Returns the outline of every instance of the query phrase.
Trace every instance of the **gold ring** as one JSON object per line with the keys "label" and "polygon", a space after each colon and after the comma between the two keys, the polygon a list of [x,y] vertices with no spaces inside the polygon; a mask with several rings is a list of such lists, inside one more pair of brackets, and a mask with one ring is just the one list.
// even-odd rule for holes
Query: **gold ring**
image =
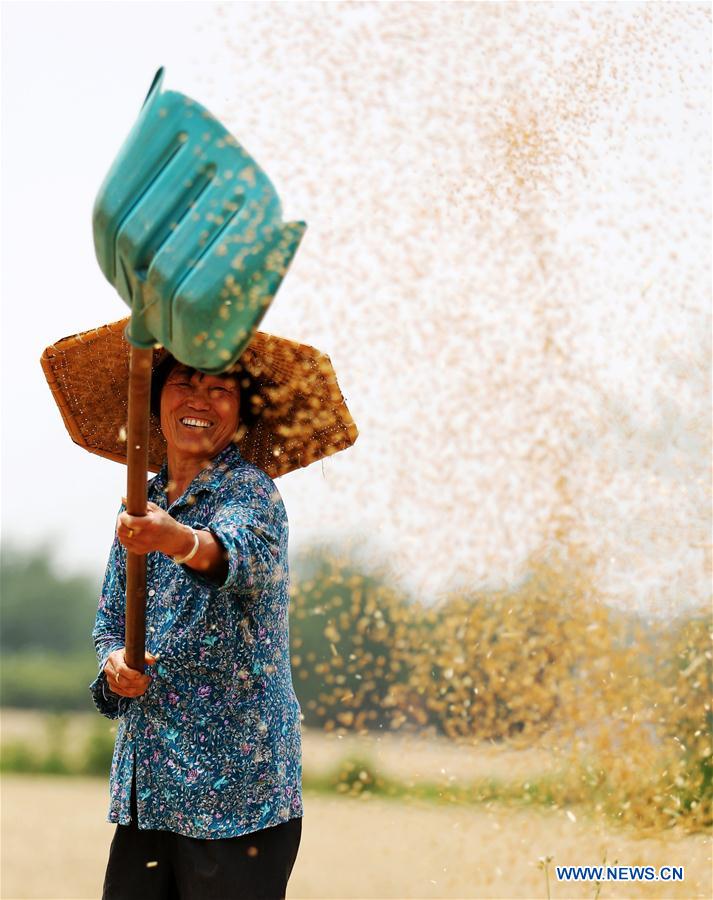
{"label": "gold ring", "polygon": [[117,671],[117,672],[115,676],[117,683],[119,682],[120,678],[120,672]]}
{"label": "gold ring", "polygon": [[133,529],[129,528],[128,530],[128,534],[129,538],[132,538],[134,533]]}

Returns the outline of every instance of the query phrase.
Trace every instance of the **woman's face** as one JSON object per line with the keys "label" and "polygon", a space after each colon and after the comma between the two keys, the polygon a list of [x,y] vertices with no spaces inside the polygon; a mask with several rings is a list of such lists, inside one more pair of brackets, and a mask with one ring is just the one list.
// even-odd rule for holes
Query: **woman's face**
{"label": "woman's face", "polygon": [[169,448],[179,455],[204,459],[213,457],[229,444],[238,428],[240,404],[240,392],[237,378],[227,375],[215,376],[189,370],[185,365],[179,363],[171,370],[161,392],[161,428]]}

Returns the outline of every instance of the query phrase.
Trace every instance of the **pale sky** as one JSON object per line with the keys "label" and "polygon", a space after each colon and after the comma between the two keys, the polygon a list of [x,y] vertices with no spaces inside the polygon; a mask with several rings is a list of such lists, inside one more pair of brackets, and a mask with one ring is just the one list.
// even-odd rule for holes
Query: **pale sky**
{"label": "pale sky", "polygon": [[281,196],[285,218],[307,221],[306,235],[261,329],[317,346],[330,356],[361,437],[351,449],[276,481],[288,511],[293,552],[321,538],[338,545],[351,540],[366,558],[390,562],[397,581],[427,600],[456,583],[475,587],[517,579],[527,553],[550,540],[553,508],[601,561],[601,589],[612,602],[665,615],[708,598],[710,587],[710,4],[514,3],[20,3],[2,5],[2,538],[28,544],[50,539],[64,567],[103,574],[126,469],[74,446],[66,433],[38,363],[46,344],[128,313],[95,262],[90,215],[96,192],[136,117],[157,68],[165,66],[164,88],[185,93],[215,114],[266,170]]}

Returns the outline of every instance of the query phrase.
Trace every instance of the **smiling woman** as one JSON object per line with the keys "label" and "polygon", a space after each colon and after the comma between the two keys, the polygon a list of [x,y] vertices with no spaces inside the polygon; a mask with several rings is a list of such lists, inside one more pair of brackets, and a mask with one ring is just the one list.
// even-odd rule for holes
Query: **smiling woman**
{"label": "smiling woman", "polygon": [[[211,376],[168,358],[155,373],[152,402],[167,446],[162,470],[149,483],[146,515],[133,517],[121,508],[93,636],[101,669],[91,689],[98,709],[108,717],[121,717],[111,772],[112,800],[109,819],[117,824],[105,878],[104,900],[135,896],[164,898],[174,878],[201,896],[232,896],[230,885],[251,885],[256,896],[283,897],[300,841],[302,813],[300,708],[292,686],[287,625],[287,517],[275,484],[265,472],[243,459],[236,445],[244,394],[248,408],[250,383],[239,370]],[[123,629],[126,551],[147,555],[147,584],[152,585],[146,610],[148,672],[135,671],[126,664]],[[221,864],[208,883],[196,874],[214,863],[217,851]],[[171,861],[193,855],[184,873]],[[256,747],[254,757],[235,753],[235,747]],[[160,878],[144,864],[147,858],[157,861]]]}
{"label": "smiling woman", "polygon": [[[111,771],[109,821],[117,824],[105,878],[103,900],[164,900],[172,896],[283,897],[300,842],[303,809],[301,774],[301,710],[292,682],[289,640],[288,515],[273,479],[351,446],[359,434],[340,392],[330,358],[311,346],[257,331],[236,365],[221,375],[208,375],[168,358],[164,347],[154,347],[149,469],[158,474],[148,482],[146,514],[131,517],[121,505],[93,630],[99,671],[90,688],[99,712],[119,722]],[[41,364],[68,431],[77,443],[94,453],[125,463],[129,356],[124,319],[61,340],[45,349]],[[146,672],[128,667],[125,654],[126,552],[146,556]]]}

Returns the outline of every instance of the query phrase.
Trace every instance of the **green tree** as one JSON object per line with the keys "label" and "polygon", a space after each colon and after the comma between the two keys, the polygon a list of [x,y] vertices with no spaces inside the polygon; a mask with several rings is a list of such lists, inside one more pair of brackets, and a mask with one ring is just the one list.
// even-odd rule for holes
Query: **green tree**
{"label": "green tree", "polygon": [[62,575],[57,572],[51,554],[46,546],[26,549],[5,545],[0,548],[0,589],[2,601],[0,648],[5,652],[25,652],[35,650],[60,650],[67,653],[91,651],[91,632],[97,605],[99,590],[96,579],[83,574]]}
{"label": "green tree", "polygon": [[83,574],[65,575],[58,573],[47,545],[25,549],[5,544],[0,549],[0,647],[2,651],[0,701],[6,706],[38,708],[56,711],[93,708],[87,687],[97,671],[91,636],[99,592],[97,580]]}

